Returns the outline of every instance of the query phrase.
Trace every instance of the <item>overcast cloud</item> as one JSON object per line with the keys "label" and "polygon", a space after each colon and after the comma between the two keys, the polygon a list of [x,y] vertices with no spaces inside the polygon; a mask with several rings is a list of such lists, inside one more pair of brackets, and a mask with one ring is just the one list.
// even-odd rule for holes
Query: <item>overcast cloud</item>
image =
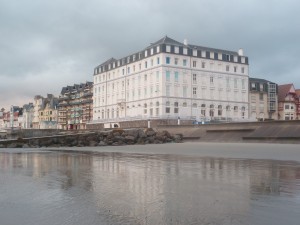
{"label": "overcast cloud", "polygon": [[294,83],[296,88],[300,88],[299,77],[300,73],[299,58],[300,46],[299,42],[300,32],[300,2],[296,0],[198,0],[55,0],[48,1],[37,0],[0,0],[0,107],[7,108],[11,105],[21,105],[33,101],[34,96],[39,94],[45,96],[48,92],[58,96],[63,86],[93,80],[93,68],[111,57],[119,58],[140,50],[166,35],[181,42],[187,37],[189,43],[208,47],[232,50],[244,49],[244,54],[249,57],[250,67],[250,77],[256,77],[270,80],[279,84]]}

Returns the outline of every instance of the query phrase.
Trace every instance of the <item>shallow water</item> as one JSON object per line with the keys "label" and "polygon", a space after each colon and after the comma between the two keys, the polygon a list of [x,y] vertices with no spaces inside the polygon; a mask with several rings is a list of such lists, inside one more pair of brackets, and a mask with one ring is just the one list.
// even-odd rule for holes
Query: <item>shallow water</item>
{"label": "shallow water", "polygon": [[50,152],[34,150],[30,151],[0,151],[0,224],[10,225],[23,224],[55,225],[72,224],[101,224],[105,225],[124,224],[132,225],[139,224],[157,225],[162,224],[265,224],[299,224],[300,218],[300,162],[271,160],[236,159],[192,156],[172,155],[121,153],[114,153]]}

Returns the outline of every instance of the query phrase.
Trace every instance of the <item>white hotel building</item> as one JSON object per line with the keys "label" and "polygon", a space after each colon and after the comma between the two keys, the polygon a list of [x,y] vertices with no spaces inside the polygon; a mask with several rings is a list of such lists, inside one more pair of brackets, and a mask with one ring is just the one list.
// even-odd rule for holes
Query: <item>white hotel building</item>
{"label": "white hotel building", "polygon": [[93,123],[124,121],[128,120],[169,119],[196,120],[200,121],[215,120],[239,120],[248,119],[248,73],[249,69],[248,60],[241,49],[237,52],[204,47],[188,44],[186,39],[183,44],[166,36],[143,50],[120,59],[112,58],[95,68],[94,75]]}

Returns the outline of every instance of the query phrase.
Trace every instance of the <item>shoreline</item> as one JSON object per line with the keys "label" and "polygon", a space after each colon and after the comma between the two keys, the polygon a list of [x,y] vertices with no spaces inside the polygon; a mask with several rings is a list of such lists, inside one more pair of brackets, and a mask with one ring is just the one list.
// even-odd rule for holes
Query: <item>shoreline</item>
{"label": "shoreline", "polygon": [[201,157],[233,158],[234,159],[268,159],[273,160],[300,161],[300,149],[299,145],[291,144],[254,143],[223,143],[201,142],[186,142],[182,143],[151,144],[141,145],[108,146],[84,147],[58,147],[36,148],[22,148],[24,149],[16,148],[4,148],[0,149],[0,153],[3,152],[38,152],[42,151],[45,152],[49,151],[50,152],[54,151],[61,152],[89,153],[114,153],[133,154],[164,155],[168,154]]}

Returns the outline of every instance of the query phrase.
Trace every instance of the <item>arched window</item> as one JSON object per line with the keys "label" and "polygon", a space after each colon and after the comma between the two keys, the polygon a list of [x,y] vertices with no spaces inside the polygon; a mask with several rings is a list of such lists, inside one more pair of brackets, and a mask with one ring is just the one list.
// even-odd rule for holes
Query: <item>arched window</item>
{"label": "arched window", "polygon": [[218,105],[218,116],[222,116],[222,105]]}
{"label": "arched window", "polygon": [[193,103],[192,106],[193,108],[197,108],[197,103]]}
{"label": "arched window", "polygon": [[187,103],[185,101],[183,104],[183,107],[187,107]]}
{"label": "arched window", "polygon": [[226,111],[230,111],[230,106],[228,104],[226,107]]}
{"label": "arched window", "polygon": [[212,103],[210,106],[210,109],[209,113],[210,117],[214,117],[214,106]]}
{"label": "arched window", "polygon": [[170,113],[170,102],[168,100],[166,103],[166,109],[165,107],[166,113]]}
{"label": "arched window", "polygon": [[205,104],[201,104],[201,108],[205,108],[207,106]]}
{"label": "arched window", "polygon": [[179,113],[179,109],[178,106],[179,106],[178,102],[174,102],[174,113]]}
{"label": "arched window", "polygon": [[237,112],[238,110],[238,106],[234,106],[234,111]]}

